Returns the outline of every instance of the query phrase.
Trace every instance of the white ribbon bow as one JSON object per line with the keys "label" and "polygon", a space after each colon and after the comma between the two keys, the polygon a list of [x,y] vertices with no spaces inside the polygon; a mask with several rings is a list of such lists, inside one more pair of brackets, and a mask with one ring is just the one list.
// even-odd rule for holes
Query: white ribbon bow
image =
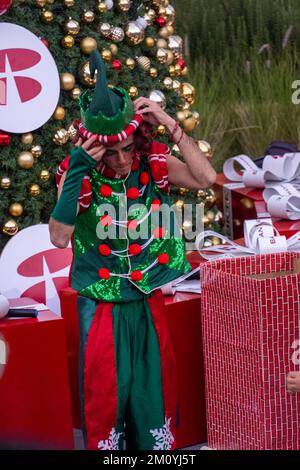
{"label": "white ribbon bow", "polygon": [[[270,253],[293,251],[300,251],[300,231],[288,239],[284,236],[280,236],[279,232],[273,225],[271,219],[260,219],[256,220],[248,220],[244,222],[244,233],[245,247],[238,244],[230,240],[226,237],[214,231],[205,231],[198,235],[195,243],[197,249],[203,258],[210,260],[226,258],[230,258],[247,256]],[[220,245],[209,247],[203,247],[203,243],[206,238],[214,236],[226,243],[226,245]]]}

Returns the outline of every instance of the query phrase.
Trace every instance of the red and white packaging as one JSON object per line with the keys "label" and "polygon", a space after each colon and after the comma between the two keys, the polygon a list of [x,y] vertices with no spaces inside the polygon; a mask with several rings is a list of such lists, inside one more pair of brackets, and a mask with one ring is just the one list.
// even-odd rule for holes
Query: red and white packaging
{"label": "red and white packaging", "polygon": [[300,393],[292,395],[286,391],[286,377],[289,371],[300,370],[300,272],[299,268],[300,254],[287,252],[218,260],[205,263],[201,266],[201,284],[202,290],[201,303],[206,382],[206,392],[208,444],[211,448],[251,450],[267,449],[274,450],[300,450]]}

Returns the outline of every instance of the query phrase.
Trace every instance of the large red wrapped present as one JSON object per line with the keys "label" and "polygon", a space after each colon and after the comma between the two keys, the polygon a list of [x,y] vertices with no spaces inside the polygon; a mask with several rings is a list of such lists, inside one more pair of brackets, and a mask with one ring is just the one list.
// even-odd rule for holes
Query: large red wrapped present
{"label": "large red wrapped present", "polygon": [[286,389],[286,375],[291,370],[299,370],[300,292],[299,253],[273,253],[262,255],[225,259],[208,262],[201,266],[201,283],[202,289],[201,300],[206,382],[206,392],[208,443],[210,447],[220,449],[289,449],[300,450],[300,394],[289,395]]}

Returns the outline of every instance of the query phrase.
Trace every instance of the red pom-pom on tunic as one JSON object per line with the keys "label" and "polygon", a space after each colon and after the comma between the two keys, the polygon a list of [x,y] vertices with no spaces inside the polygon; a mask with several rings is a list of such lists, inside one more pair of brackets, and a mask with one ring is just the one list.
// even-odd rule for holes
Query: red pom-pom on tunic
{"label": "red pom-pom on tunic", "polygon": [[101,278],[106,280],[110,278],[110,271],[106,268],[101,268],[98,272],[100,278]]}
{"label": "red pom-pom on tunic", "polygon": [[131,279],[134,281],[139,281],[143,279],[143,273],[140,271],[136,270],[131,273]]}

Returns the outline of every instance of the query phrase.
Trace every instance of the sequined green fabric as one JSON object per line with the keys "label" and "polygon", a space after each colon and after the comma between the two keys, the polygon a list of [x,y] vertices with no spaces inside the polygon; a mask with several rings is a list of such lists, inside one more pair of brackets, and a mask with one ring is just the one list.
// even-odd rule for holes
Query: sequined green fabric
{"label": "sequined green fabric", "polygon": [[[98,300],[113,302],[136,300],[189,271],[191,267],[185,256],[185,248],[183,240],[177,236],[180,231],[176,231],[176,220],[172,219],[167,231],[168,238],[155,238],[147,244],[156,226],[151,218],[146,216],[151,208],[151,204],[154,199],[160,199],[161,203],[170,205],[169,195],[159,189],[154,182],[146,159],[142,159],[139,168],[131,172],[127,179],[109,179],[94,169],[90,172],[90,178],[92,189],[92,202],[87,210],[77,217],[74,233],[74,257],[72,269],[72,287],[85,296]],[[105,215],[103,204],[110,203],[115,215],[114,219],[118,221],[135,219],[144,221],[140,226],[140,231],[146,238],[136,238],[127,228],[113,225],[105,232],[99,223],[101,215]],[[149,176],[149,181],[143,194],[136,200],[129,199],[125,195],[128,188],[142,188],[139,178],[141,173],[146,171]],[[123,250],[124,257],[119,257],[112,253],[107,256],[100,255],[99,248],[101,244],[105,244],[115,251]],[[129,274],[136,270],[141,271],[146,270],[143,274],[143,279],[139,281],[113,275],[114,274]],[[130,244],[148,245],[142,249],[141,253],[133,256],[128,256],[128,248]],[[104,184],[109,185],[114,193],[119,194],[103,197],[100,193],[100,187]],[[169,257],[168,264],[155,263],[158,256],[165,252]],[[107,279],[102,279],[99,275],[100,268],[106,268],[112,275]],[[144,209],[135,205],[144,204]],[[153,263],[152,268],[146,269]]]}

